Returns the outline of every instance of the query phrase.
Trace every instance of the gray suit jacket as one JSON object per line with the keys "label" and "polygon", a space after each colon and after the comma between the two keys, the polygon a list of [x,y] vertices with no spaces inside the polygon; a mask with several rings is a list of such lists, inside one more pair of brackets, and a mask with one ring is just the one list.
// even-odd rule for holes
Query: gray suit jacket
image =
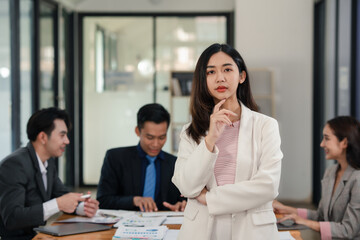
{"label": "gray suit jacket", "polygon": [[38,162],[35,151],[31,143],[28,143],[26,147],[20,148],[0,162],[0,234],[3,239],[31,239],[35,234],[32,228],[45,224],[43,217],[43,203],[53,198],[58,197],[68,192],[58,177],[55,164],[54,159],[48,159],[47,176],[47,192],[45,190]]}
{"label": "gray suit jacket", "polygon": [[336,172],[339,166],[338,163],[326,170],[322,183],[322,196],[317,211],[308,211],[308,219],[320,221],[330,222],[331,232],[333,239],[360,239],[360,170],[356,170],[349,165],[345,171],[337,187],[333,196],[332,195],[333,188],[336,176]]}

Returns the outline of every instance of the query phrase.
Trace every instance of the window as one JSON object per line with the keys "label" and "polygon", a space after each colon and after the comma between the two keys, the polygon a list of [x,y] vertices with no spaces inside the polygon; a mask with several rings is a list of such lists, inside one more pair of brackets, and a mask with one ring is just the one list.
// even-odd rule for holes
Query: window
{"label": "window", "polygon": [[12,151],[11,146],[11,93],[10,56],[10,18],[9,1],[5,0],[0,0],[0,31],[2,36],[0,39],[0,103],[0,112],[1,116],[0,121],[0,159],[2,159]]}
{"label": "window", "polygon": [[31,27],[33,24],[32,15],[33,5],[31,0],[21,0],[20,3],[20,84],[21,88],[20,97],[20,129],[21,127],[20,136],[21,146],[25,146],[27,144],[28,140],[26,132],[26,125],[28,120],[31,115],[32,111],[31,79],[32,68],[31,53],[32,44],[31,35]]}
{"label": "window", "polygon": [[[94,185],[98,183],[101,168],[106,150],[116,147],[134,145],[138,144],[138,138],[135,133],[136,119],[136,113],[142,105],[153,102],[161,103],[171,114],[171,110],[170,77],[172,71],[193,71],[197,60],[201,52],[214,42],[227,42],[227,16],[188,16],[83,16],[83,22],[82,87],[82,143],[83,148],[82,157],[82,183],[86,185]],[[165,151],[171,152],[172,132],[169,127],[168,140],[164,147]]]}

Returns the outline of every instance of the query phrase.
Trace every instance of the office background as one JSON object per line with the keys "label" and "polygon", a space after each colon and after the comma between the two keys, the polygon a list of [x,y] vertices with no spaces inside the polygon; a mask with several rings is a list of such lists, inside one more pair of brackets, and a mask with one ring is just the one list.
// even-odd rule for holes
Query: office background
{"label": "office background", "polygon": [[[69,135],[71,142],[64,157],[58,160],[59,174],[69,187],[96,186],[105,152],[107,148],[137,144],[138,140],[134,132],[137,109],[143,104],[156,101],[164,105],[174,116],[187,118],[187,100],[180,98],[178,105],[174,105],[171,90],[171,72],[191,72],[200,53],[213,42],[227,42],[235,46],[243,56],[250,69],[265,69],[271,72],[273,81],[274,116],[279,122],[284,155],[279,199],[317,203],[320,197],[320,181],[325,168],[333,162],[325,160],[320,145],[323,123],[337,115],[352,115],[360,118],[359,30],[360,22],[360,0],[221,0],[176,1],[156,0],[122,1],[112,0],[0,0],[0,88],[0,120],[0,159],[26,143],[25,125],[31,113],[37,109],[54,105],[67,109],[72,118],[73,128]],[[164,149],[172,152],[172,140],[174,131],[169,131],[169,139]]]}

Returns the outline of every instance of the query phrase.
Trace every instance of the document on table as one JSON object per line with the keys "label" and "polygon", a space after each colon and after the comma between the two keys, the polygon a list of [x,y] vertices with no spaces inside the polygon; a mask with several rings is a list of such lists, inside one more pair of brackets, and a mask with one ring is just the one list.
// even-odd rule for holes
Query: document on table
{"label": "document on table", "polygon": [[295,240],[294,236],[293,238],[289,231],[281,231],[280,233],[279,231],[280,240]]}
{"label": "document on table", "polygon": [[55,222],[66,223],[73,223],[80,222],[89,223],[108,224],[114,224],[118,222],[121,218],[117,217],[100,217],[96,216],[91,218],[85,217],[75,217],[63,220],[59,220]]}
{"label": "document on table", "polygon": [[121,210],[117,210],[103,209],[99,209],[96,214],[96,216],[109,217],[113,217],[126,218],[130,216],[134,215],[138,212],[133,211]]}
{"label": "document on table", "polygon": [[142,215],[144,217],[155,217],[162,216],[173,217],[177,217],[184,216],[184,212],[167,211],[160,211],[158,212],[143,212]]}
{"label": "document on table", "polygon": [[164,238],[164,240],[176,240],[178,236],[180,230],[169,229],[166,234]]}
{"label": "document on table", "polygon": [[167,217],[164,223],[162,224],[183,224],[184,217]]}
{"label": "document on table", "polygon": [[90,218],[86,217],[75,217],[63,220],[56,221],[59,222],[63,223],[84,222],[91,223],[108,224],[112,224],[116,223],[122,219],[128,218],[135,215],[139,215],[136,211],[116,210],[103,209],[99,209],[94,217]]}
{"label": "document on table", "polygon": [[136,227],[154,227],[159,226],[165,222],[166,218],[165,216],[159,217],[142,217],[138,215],[132,215],[132,216],[125,218],[122,219],[113,226],[114,227],[126,226],[131,227],[129,226]]}
{"label": "document on table", "polygon": [[119,226],[119,227],[113,237],[113,239],[117,239],[132,238],[130,239],[138,238],[159,239],[159,240],[164,238],[168,230],[169,229],[165,226],[153,227],[131,227]]}

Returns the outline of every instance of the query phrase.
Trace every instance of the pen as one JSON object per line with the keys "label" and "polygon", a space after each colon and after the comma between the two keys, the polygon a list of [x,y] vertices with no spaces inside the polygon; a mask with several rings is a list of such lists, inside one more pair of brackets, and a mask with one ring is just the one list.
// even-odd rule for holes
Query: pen
{"label": "pen", "polygon": [[115,218],[119,216],[103,213],[100,213],[101,216],[106,217],[108,217]]}
{"label": "pen", "polygon": [[87,195],[83,195],[80,197],[85,199],[87,198],[90,198],[92,196],[89,194],[85,194]]}

